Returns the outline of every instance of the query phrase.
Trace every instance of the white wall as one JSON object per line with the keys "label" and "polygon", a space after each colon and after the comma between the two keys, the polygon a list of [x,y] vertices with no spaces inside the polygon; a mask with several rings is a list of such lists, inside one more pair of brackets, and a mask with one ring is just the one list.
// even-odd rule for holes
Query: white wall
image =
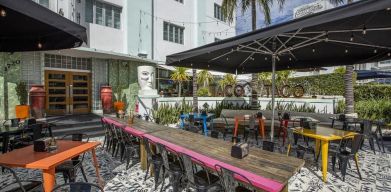
{"label": "white wall", "polygon": [[89,26],[89,33],[88,31],[89,37],[89,44],[90,48],[94,48],[100,50],[116,52],[121,53],[125,53],[124,46],[123,48],[124,38],[125,33],[121,30],[109,27],[107,27],[100,25],[90,23]]}

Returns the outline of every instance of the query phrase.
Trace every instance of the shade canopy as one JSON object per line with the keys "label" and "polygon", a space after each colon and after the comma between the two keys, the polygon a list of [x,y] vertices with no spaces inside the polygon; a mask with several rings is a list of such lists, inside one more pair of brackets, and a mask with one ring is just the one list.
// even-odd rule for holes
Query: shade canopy
{"label": "shade canopy", "polygon": [[276,61],[276,70],[316,68],[330,66],[346,65],[378,61],[391,59],[391,0],[363,0],[351,4],[293,20],[213,43],[183,52],[167,56],[166,65],[203,69],[207,69],[231,73],[251,73],[272,71],[272,56],[275,55]]}
{"label": "shade canopy", "polygon": [[43,50],[52,50],[72,48],[81,46],[83,42],[87,42],[86,28],[73,22],[30,0],[0,0],[0,24],[1,28],[0,33],[0,52],[32,51]]}
{"label": "shade canopy", "polygon": [[364,70],[356,70],[357,75],[357,79],[360,80],[368,79],[383,78],[391,78],[391,72],[389,71],[382,71]]}

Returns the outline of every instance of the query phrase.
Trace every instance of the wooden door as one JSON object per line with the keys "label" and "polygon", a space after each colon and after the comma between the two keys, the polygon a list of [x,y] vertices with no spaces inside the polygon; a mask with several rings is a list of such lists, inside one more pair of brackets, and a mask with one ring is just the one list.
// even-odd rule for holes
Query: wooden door
{"label": "wooden door", "polygon": [[80,114],[86,113],[90,113],[91,103],[91,77],[90,73],[73,72],[63,71],[51,71],[47,70],[45,73],[45,87],[47,95],[46,100],[46,110],[47,114],[52,115]]}

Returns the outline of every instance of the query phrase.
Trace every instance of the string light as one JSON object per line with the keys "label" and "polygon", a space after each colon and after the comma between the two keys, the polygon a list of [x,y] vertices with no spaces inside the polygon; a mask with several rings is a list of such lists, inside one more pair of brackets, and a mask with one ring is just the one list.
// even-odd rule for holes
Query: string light
{"label": "string light", "polygon": [[388,53],[389,58],[391,55],[391,53]]}
{"label": "string light", "polygon": [[328,31],[326,31],[325,40],[325,42],[328,42],[329,38],[328,37]]}
{"label": "string light", "polygon": [[377,53],[377,49],[375,49],[374,51],[375,55]]}
{"label": "string light", "polygon": [[292,61],[291,57],[289,57],[289,61]]}
{"label": "string light", "polygon": [[42,46],[41,42],[38,42],[37,46],[40,50],[42,47]]}
{"label": "string light", "polygon": [[6,11],[3,9],[1,9],[0,12],[1,17],[5,17],[6,15]]}
{"label": "string light", "polygon": [[391,8],[388,8],[385,10],[390,11],[391,9]]}
{"label": "string light", "polygon": [[366,27],[364,25],[362,33],[364,35],[366,35],[367,31],[366,32]]}
{"label": "string light", "polygon": [[348,53],[349,52],[348,49],[345,49],[345,53]]}
{"label": "string light", "polygon": [[354,36],[352,32],[350,39],[351,42],[355,41],[354,40]]}
{"label": "string light", "polygon": [[267,60],[267,57],[265,57],[265,60]]}
{"label": "string light", "polygon": [[312,52],[315,53],[315,49],[312,49]]}
{"label": "string light", "polygon": [[228,61],[229,59],[227,56],[226,60]]}

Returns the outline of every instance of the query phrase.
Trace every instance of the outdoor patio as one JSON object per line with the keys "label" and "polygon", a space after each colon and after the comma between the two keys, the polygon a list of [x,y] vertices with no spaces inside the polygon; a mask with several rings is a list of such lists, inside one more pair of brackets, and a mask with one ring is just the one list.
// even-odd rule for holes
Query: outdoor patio
{"label": "outdoor patio", "polygon": [[[312,160],[311,155],[306,156],[306,164],[302,169],[289,180],[289,191],[335,192],[370,191],[391,191],[391,182],[390,178],[391,172],[391,142],[386,142],[386,153],[381,153],[377,152],[375,156],[366,144],[359,153],[359,159],[363,180],[359,180],[354,168],[348,170],[345,182],[341,180],[339,172],[335,173],[329,168],[328,183],[323,183],[321,177],[322,174],[320,170],[317,170]],[[144,181],[145,171],[141,170],[139,163],[126,170],[124,164],[120,162],[118,158],[114,158],[103,149],[100,146],[97,150],[98,159],[101,166],[101,174],[106,184],[104,188],[106,192],[121,192],[142,190],[149,191],[160,191],[161,184],[158,186],[158,190],[154,190],[154,183],[153,176]],[[43,176],[39,170],[20,169],[16,169],[18,175],[23,179],[31,179],[38,180]],[[88,179],[91,182],[96,183],[96,177],[90,154],[89,152],[84,162],[84,166],[86,170]],[[1,181],[9,181],[11,174],[3,174],[0,178]],[[59,176],[55,179],[59,184],[63,183],[63,178]],[[82,181],[83,179],[79,170],[77,178],[77,181]],[[90,139],[103,142],[103,137]],[[169,183],[167,178],[166,184]],[[354,164],[352,160],[352,165]]]}

